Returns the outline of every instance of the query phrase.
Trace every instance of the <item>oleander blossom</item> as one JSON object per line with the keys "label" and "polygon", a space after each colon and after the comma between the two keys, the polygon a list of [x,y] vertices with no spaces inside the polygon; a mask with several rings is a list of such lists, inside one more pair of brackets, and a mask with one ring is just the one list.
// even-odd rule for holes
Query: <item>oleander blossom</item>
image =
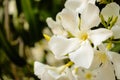
{"label": "oleander blossom", "polygon": [[49,43],[50,50],[51,50],[57,59],[69,58],[69,59],[75,63],[75,65],[79,67],[79,66],[87,68],[89,68],[92,62],[94,55],[94,50],[92,46],[91,47],[91,42],[94,46],[94,48],[101,44],[101,43],[107,39],[112,36],[112,31],[109,30],[104,28],[94,29],[96,30],[91,30],[91,28],[92,28],[99,25],[100,21],[99,14],[99,8],[93,4],[91,4],[89,3],[87,7],[85,9],[81,14],[81,16],[80,18],[77,12],[73,12],[65,8],[59,13],[59,17],[61,21],[61,23],[63,27],[70,35],[69,37],[64,36],[60,35],[53,35],[50,40]]}

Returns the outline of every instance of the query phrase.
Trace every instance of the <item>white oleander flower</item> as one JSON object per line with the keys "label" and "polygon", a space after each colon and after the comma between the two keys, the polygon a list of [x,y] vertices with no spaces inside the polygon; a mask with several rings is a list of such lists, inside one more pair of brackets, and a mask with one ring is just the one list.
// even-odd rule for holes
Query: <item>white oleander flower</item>
{"label": "white oleander flower", "polygon": [[70,69],[69,68],[65,66],[57,67],[53,67],[40,63],[36,61],[34,64],[34,73],[39,79],[44,80],[74,80],[74,78],[72,74]]}
{"label": "white oleander flower", "polygon": [[62,9],[64,10],[60,13],[59,14],[60,20],[61,18],[61,23],[64,29],[70,33],[73,37],[72,38],[70,37],[68,38],[64,36],[60,35],[56,35],[52,37],[51,38],[49,42],[49,46],[51,51],[52,51],[56,58],[61,59],[68,57],[71,58],[69,59],[75,63],[75,65],[87,68],[89,68],[92,62],[94,54],[94,51],[91,45],[91,41],[93,43],[95,47],[99,45],[104,41],[113,35],[111,31],[104,28],[94,29],[96,30],[91,30],[92,27],[97,26],[100,22],[99,15],[99,11],[98,7],[92,4],[88,4],[88,7],[81,13],[81,17],[79,20],[78,13],[74,12],[71,11],[67,9]]}
{"label": "white oleander flower", "polygon": [[86,8],[89,3],[95,4],[95,0],[67,0],[65,4],[65,8],[66,8],[74,12],[75,11],[79,13],[82,13],[85,8]]}
{"label": "white oleander flower", "polygon": [[41,43],[37,42],[34,44],[35,46],[30,48],[31,54],[34,60],[37,61],[35,60],[40,61],[42,61],[44,56],[44,52],[45,48],[48,48],[44,45],[47,45],[44,43],[48,43],[44,41],[46,40],[41,40]]}
{"label": "white oleander flower", "polygon": [[116,39],[120,38],[120,15],[119,10],[120,12],[120,7],[117,3],[113,2],[109,4],[108,4],[102,9],[101,13],[103,16],[106,22],[110,17],[118,17],[118,18],[115,24],[112,28],[111,31],[112,29],[113,33],[114,39]]}

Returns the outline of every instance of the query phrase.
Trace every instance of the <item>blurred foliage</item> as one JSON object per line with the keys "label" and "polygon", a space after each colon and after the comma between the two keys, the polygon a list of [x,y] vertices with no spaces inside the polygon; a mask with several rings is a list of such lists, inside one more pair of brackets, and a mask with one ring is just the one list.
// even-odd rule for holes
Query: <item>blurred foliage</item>
{"label": "blurred foliage", "polygon": [[[0,0],[0,80],[38,80],[36,76],[34,76],[33,69],[33,63],[35,60],[35,58],[34,60],[30,51],[31,47],[34,47],[36,42],[40,42],[43,38],[42,34],[43,30],[47,25],[46,23],[46,19],[47,17],[51,17],[55,18],[56,14],[60,11],[61,11],[64,6],[64,4],[65,0]],[[44,51],[43,49],[44,53],[46,53],[45,49]],[[44,62],[46,61],[44,60],[43,60]],[[41,44],[40,46],[42,46]]]}

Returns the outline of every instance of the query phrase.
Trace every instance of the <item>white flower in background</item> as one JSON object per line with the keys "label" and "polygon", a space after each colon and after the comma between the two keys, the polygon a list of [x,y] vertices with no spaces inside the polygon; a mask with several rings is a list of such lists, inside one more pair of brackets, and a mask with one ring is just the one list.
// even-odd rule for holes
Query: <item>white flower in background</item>
{"label": "white flower in background", "polygon": [[10,0],[9,2],[8,11],[10,15],[12,15],[16,16],[17,15],[17,11],[16,2],[15,0]]}
{"label": "white flower in background", "polygon": [[34,48],[33,46],[30,50],[31,50],[31,54],[32,54],[34,60],[41,61],[43,60],[44,55],[44,51],[43,47],[38,44],[36,44]]}
{"label": "white flower in background", "polygon": [[37,42],[34,44],[35,46],[30,48],[31,54],[34,60],[37,61],[42,61],[44,57],[45,53],[45,52],[43,51],[48,50],[47,41],[43,39],[41,41]]}
{"label": "white flower in background", "polygon": [[[60,35],[61,36],[57,35],[52,37],[51,38],[49,42],[49,46],[51,51],[52,51],[56,58],[61,59],[68,57],[70,58],[70,60],[74,62],[76,66],[80,66],[82,67],[89,68],[92,62],[94,54],[94,51],[91,45],[91,41],[93,43],[95,47],[99,45],[104,41],[113,35],[111,31],[104,28],[97,29],[93,30],[90,29],[93,27],[98,26],[98,25],[100,22],[99,15],[99,11],[98,7],[92,4],[88,4],[88,5],[85,10],[81,13],[81,17],[79,20],[78,13],[74,12],[71,11],[67,9],[63,9],[63,10],[59,15],[61,22],[62,25],[65,30],[69,32],[72,36],[72,38],[70,37],[68,38],[64,36]],[[69,56],[66,56],[67,55]]]}
{"label": "white flower in background", "polygon": [[113,67],[111,63],[109,62],[105,63],[107,64],[101,65],[102,66],[95,69],[90,69],[78,68],[76,71],[74,68],[73,72],[72,72],[76,79],[77,80],[115,80],[114,68]]}
{"label": "white flower in background", "polygon": [[95,0],[67,0],[65,4],[65,8],[66,8],[74,12],[75,11],[79,13],[82,13],[86,7],[87,7],[89,3],[95,4]]}
{"label": "white flower in background", "polygon": [[70,69],[65,66],[57,67],[53,67],[40,63],[36,61],[34,64],[34,73],[39,79],[44,80],[75,80],[72,74]]}
{"label": "white flower in background", "polygon": [[120,38],[120,15],[119,10],[120,12],[120,7],[117,3],[113,2],[109,4],[108,4],[102,9],[101,13],[103,16],[106,22],[110,17],[114,17],[112,18],[117,17],[118,17],[118,18],[115,24],[112,28],[111,31],[112,29],[113,33],[114,39],[116,39]]}
{"label": "white flower in background", "polygon": [[94,73],[96,73],[96,77],[95,80],[116,80],[115,77],[114,70],[113,66],[111,62],[106,62],[108,63],[104,64],[100,67],[99,68],[94,70]]}
{"label": "white flower in background", "polygon": [[46,63],[53,66],[58,66],[63,64],[65,63],[61,60],[56,59],[55,57],[51,52],[50,50],[49,52],[47,41],[44,39],[40,40],[38,43],[37,41],[34,45],[36,46],[30,48],[31,53],[31,57],[32,57],[34,61],[42,61],[46,60]]}
{"label": "white flower in background", "polygon": [[97,57],[99,57],[97,61],[101,61],[101,62],[103,65],[107,63],[108,62],[112,62],[115,72],[117,79],[120,79],[120,61],[119,63],[120,59],[120,54],[118,53],[107,50],[104,45],[100,45],[99,48],[99,52],[95,54],[97,54]]}

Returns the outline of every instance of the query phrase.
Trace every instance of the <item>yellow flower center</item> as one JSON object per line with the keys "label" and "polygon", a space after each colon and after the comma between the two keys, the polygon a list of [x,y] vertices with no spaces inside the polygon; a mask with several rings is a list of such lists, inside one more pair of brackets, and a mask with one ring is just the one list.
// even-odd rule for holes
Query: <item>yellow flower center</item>
{"label": "yellow flower center", "polygon": [[91,80],[92,78],[92,74],[91,73],[87,73],[86,72],[85,77],[87,80]]}
{"label": "yellow flower center", "polygon": [[88,34],[85,32],[81,32],[80,35],[80,39],[84,41],[88,38]]}
{"label": "yellow flower center", "polygon": [[107,60],[107,55],[104,53],[99,53],[99,58],[102,63],[105,63]]}

